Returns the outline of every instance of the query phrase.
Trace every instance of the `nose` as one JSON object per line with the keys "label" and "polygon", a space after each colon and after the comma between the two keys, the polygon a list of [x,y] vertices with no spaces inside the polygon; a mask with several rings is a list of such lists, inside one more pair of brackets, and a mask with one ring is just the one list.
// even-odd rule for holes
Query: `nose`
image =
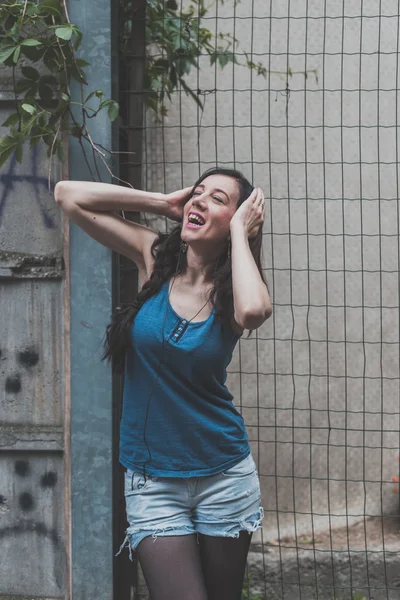
{"label": "nose", "polygon": [[194,205],[201,206],[203,209],[205,206],[205,199],[202,193],[201,195],[197,195],[192,197],[192,206],[196,206]]}

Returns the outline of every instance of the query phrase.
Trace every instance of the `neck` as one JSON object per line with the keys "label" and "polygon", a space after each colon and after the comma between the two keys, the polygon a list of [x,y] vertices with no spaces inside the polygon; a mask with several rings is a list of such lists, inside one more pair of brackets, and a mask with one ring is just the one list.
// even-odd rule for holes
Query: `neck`
{"label": "neck", "polygon": [[209,256],[205,256],[196,252],[190,245],[187,250],[187,267],[185,273],[181,276],[181,280],[189,285],[194,287],[208,284],[212,282],[212,276],[218,256],[214,254]]}

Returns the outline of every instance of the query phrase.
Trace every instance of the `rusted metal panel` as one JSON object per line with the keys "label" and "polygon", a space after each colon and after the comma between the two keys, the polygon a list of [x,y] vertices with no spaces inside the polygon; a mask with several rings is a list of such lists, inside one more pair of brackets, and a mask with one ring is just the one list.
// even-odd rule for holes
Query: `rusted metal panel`
{"label": "rusted metal panel", "polygon": [[64,516],[62,508],[63,504],[63,466],[62,455],[31,452],[15,453],[1,452],[0,457],[0,542],[1,550],[0,571],[1,593],[7,595],[20,595],[56,597],[63,597],[65,582]]}

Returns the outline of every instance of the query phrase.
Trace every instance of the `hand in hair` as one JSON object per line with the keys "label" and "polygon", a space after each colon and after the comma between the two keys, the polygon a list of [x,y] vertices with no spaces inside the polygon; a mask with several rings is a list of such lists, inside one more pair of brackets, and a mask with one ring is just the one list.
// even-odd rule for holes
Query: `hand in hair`
{"label": "hand in hair", "polygon": [[231,220],[230,227],[231,229],[237,226],[244,227],[250,239],[255,238],[264,220],[265,208],[265,204],[264,195],[261,188],[255,188],[252,193],[246,201],[242,203],[235,213]]}
{"label": "hand in hair", "polygon": [[165,216],[175,221],[181,222],[183,219],[183,210],[184,206],[190,197],[193,187],[192,186],[164,195],[164,200],[166,204]]}

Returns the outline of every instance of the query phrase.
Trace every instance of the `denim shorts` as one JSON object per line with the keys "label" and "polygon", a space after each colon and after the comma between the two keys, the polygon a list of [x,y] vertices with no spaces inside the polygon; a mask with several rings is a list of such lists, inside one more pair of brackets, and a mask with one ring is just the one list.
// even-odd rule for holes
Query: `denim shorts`
{"label": "denim shorts", "polygon": [[141,541],[150,535],[156,540],[158,536],[168,536],[187,535],[196,533],[205,535],[237,538],[242,530],[252,533],[260,528],[264,512],[260,504],[261,500],[259,478],[253,458],[250,453],[247,457],[225,471],[215,475],[187,478],[146,476],[146,481],[142,474],[128,470],[125,474],[125,496],[127,517],[129,524],[124,542],[119,552],[128,544],[130,551],[135,550]]}

